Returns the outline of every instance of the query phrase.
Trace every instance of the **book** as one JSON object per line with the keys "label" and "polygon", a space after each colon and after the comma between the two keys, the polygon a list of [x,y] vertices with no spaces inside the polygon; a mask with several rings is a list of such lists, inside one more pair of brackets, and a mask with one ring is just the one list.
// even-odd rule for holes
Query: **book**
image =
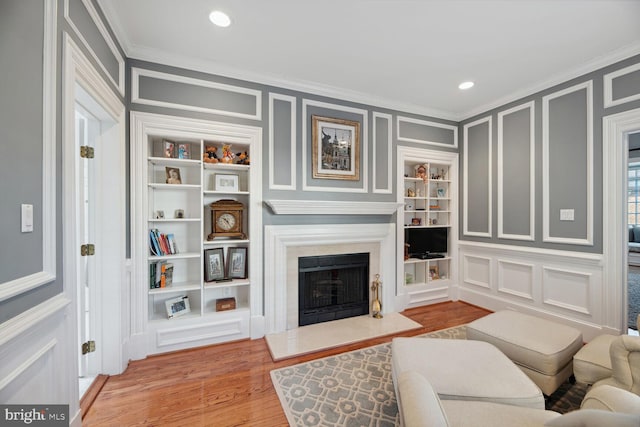
{"label": "book", "polygon": [[175,241],[175,238],[173,233],[171,233],[166,236],[167,238],[169,249],[171,254],[176,254],[178,253],[177,248]]}
{"label": "book", "polygon": [[164,287],[169,287],[172,285],[173,275],[174,266],[170,263],[168,263],[164,265]]}

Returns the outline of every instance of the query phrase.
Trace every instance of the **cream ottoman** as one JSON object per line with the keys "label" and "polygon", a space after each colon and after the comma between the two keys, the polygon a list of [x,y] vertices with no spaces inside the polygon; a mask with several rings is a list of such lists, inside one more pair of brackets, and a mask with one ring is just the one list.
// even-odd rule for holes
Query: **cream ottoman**
{"label": "cream ottoman", "polygon": [[493,344],[524,371],[540,388],[544,394],[550,395],[565,381],[572,375],[572,357],[579,351],[583,344],[581,332],[574,328],[536,317],[512,311],[505,310],[493,313],[468,324],[466,328],[467,339],[483,341]]}
{"label": "cream ottoman", "polygon": [[394,338],[392,342],[392,373],[397,393],[397,380],[404,371],[415,371],[426,378],[442,400],[468,400],[492,402],[538,409],[544,409],[544,398],[540,390],[519,368],[494,346],[484,342],[452,339],[413,338]]}
{"label": "cream ottoman", "polygon": [[601,379],[610,377],[612,373],[612,367],[609,349],[616,336],[607,334],[598,336],[581,348],[573,357],[573,369],[576,381],[588,384],[593,384]]}

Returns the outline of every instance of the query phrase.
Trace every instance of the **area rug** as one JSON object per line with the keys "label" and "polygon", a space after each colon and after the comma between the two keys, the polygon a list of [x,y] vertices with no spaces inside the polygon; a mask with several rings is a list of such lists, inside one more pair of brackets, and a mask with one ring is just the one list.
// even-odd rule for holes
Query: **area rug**
{"label": "area rug", "polygon": [[[287,418],[290,425],[295,427],[312,426],[367,426],[372,427],[399,426],[399,418],[391,372],[391,344],[386,343],[311,361],[271,371],[271,378]],[[564,413],[578,408],[588,388],[583,384],[565,382],[547,401],[547,409]],[[420,337],[433,338],[466,339],[465,325],[420,335]]]}
{"label": "area rug", "polygon": [[640,273],[636,271],[631,271],[631,268],[628,275],[628,327],[632,329],[637,329],[637,318],[640,311]]}

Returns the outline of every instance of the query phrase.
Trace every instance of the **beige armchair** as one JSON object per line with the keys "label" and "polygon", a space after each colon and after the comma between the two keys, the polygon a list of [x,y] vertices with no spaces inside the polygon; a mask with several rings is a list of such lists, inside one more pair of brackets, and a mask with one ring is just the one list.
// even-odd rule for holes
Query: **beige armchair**
{"label": "beige armchair", "polygon": [[611,365],[611,377],[595,382],[594,387],[607,384],[619,388],[635,393],[636,395],[640,395],[640,337],[636,336],[622,335],[612,340],[609,350]]}

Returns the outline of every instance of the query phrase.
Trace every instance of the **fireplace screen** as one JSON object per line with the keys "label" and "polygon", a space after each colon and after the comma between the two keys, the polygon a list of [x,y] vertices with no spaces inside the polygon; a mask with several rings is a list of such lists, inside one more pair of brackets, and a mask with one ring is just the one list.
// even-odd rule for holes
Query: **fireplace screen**
{"label": "fireplace screen", "polygon": [[298,259],[299,271],[299,326],[362,315],[369,313],[369,295],[368,288],[369,266],[369,253],[364,253],[353,254],[303,257]]}

